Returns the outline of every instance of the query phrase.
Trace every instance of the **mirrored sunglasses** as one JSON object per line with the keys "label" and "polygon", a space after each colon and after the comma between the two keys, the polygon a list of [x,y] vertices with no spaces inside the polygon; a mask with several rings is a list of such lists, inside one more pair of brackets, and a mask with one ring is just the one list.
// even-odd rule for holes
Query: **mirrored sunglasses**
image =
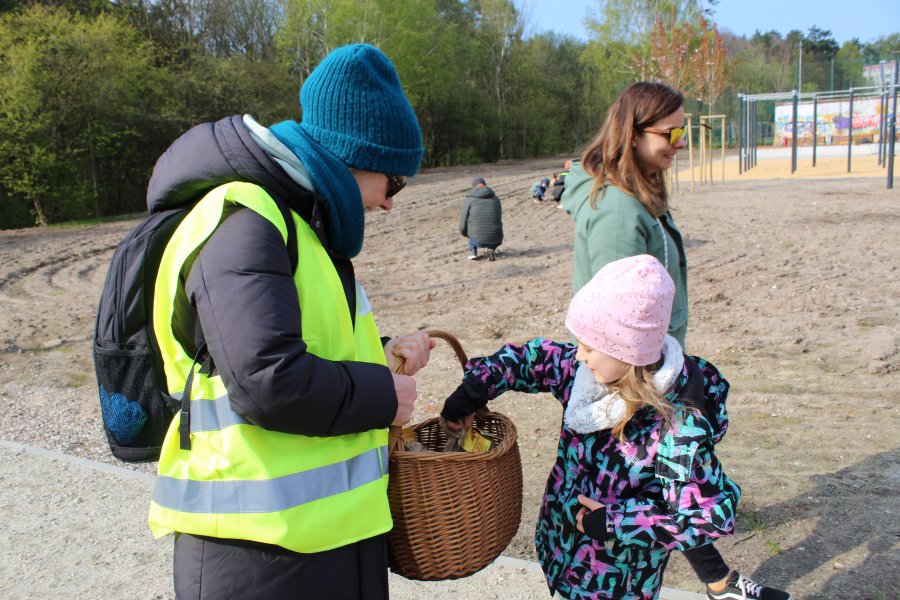
{"label": "mirrored sunglasses", "polygon": [[668,136],[670,145],[675,146],[684,136],[687,130],[683,127],[678,127],[666,130],[664,129],[659,129],[648,127],[639,128],[640,131]]}

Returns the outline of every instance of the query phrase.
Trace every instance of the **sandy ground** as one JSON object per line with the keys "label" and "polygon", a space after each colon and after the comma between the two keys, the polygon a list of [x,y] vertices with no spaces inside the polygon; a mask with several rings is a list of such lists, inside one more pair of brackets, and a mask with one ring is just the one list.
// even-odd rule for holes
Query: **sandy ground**
{"label": "sandy ground", "polygon": [[[146,523],[146,510],[154,478],[151,474],[0,440],[0,509],[4,518],[0,536],[0,598],[7,600],[172,600],[172,537],[153,540]],[[489,600],[526,600],[550,597],[538,563],[502,555],[484,569],[466,578],[443,581],[415,581],[390,573],[389,578],[391,600],[456,600],[474,598]],[[707,596],[663,587],[659,600],[704,600]]]}
{"label": "sandy ground", "polygon": [[[715,149],[702,158],[699,149],[695,148],[691,157],[685,149],[677,156],[675,186],[678,191],[696,191],[700,187],[719,184],[760,179],[771,180],[873,178],[881,178],[886,185],[889,163],[886,149],[884,160],[880,157],[877,145],[859,145],[849,149],[845,146],[817,147],[814,165],[812,147],[799,147],[792,173],[791,148],[759,148],[739,164],[737,150],[727,150],[723,161],[721,149]],[[900,187],[900,160],[894,159],[893,184]]]}
{"label": "sandy ground", "polygon": [[[687,349],[713,361],[732,383],[731,428],[719,452],[727,471],[744,489],[736,536],[717,545],[732,565],[764,582],[790,588],[798,598],[900,598],[900,457],[898,429],[900,250],[900,190],[886,190],[882,169],[873,177],[844,177],[839,170],[828,178],[789,177],[790,164],[775,160],[789,173],[784,179],[732,178],[688,192],[683,182],[673,201],[676,220],[687,239],[691,312]],[[436,170],[421,174],[398,198],[393,212],[373,215],[367,225],[366,251],[356,260],[357,274],[367,289],[384,335],[435,327],[455,333],[471,356],[493,352],[505,341],[521,342],[538,335],[569,339],[561,321],[570,295],[572,220],[551,204],[532,204],[529,192],[532,183],[558,169],[562,158]],[[116,244],[136,220],[94,226],[0,232],[0,404],[0,438],[91,459],[115,463],[104,447],[89,349],[94,313],[108,261]],[[533,559],[532,532],[545,478],[554,456],[560,418],[560,407],[550,396],[509,394],[491,404],[516,422],[524,465],[524,497],[521,527],[506,554]],[[505,241],[497,262],[467,260],[466,243],[456,230],[463,196],[473,176],[484,176],[504,200]],[[462,374],[451,352],[442,344],[418,379],[421,398],[413,422],[435,415]],[[674,556],[666,575],[666,586],[695,591],[702,589],[679,554]],[[149,473],[147,465],[129,468]]]}

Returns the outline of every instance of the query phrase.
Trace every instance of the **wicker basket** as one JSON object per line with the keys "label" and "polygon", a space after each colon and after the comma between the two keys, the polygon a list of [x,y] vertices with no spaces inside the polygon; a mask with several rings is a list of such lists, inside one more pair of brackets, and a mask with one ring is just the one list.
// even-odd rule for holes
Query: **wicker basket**
{"label": "wicker basket", "polygon": [[[413,427],[417,440],[432,452],[405,451],[400,427],[390,427],[390,472],[388,492],[394,525],[388,536],[391,570],[409,579],[424,580],[446,580],[469,576],[491,563],[506,548],[518,529],[521,515],[522,489],[522,471],[515,427],[509,418],[497,413],[483,412],[476,415],[476,426],[500,439],[499,444],[488,452],[442,452],[447,439],[436,416]],[[433,330],[428,335],[449,342],[464,368],[467,359],[456,338],[449,333]]]}

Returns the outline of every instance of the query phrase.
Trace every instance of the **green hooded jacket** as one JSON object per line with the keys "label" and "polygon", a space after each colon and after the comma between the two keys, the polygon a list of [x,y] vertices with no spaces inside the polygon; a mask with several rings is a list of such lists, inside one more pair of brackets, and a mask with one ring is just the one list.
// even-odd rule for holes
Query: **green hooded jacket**
{"label": "green hooded jacket", "polygon": [[607,263],[626,257],[642,254],[652,255],[665,265],[676,286],[669,332],[684,347],[688,318],[687,266],[682,237],[669,211],[656,220],[637,199],[615,186],[609,185],[595,208],[591,207],[589,197],[594,179],[583,170],[580,163],[574,163],[566,180],[566,188],[560,204],[575,220],[573,279],[573,293],[578,291]]}

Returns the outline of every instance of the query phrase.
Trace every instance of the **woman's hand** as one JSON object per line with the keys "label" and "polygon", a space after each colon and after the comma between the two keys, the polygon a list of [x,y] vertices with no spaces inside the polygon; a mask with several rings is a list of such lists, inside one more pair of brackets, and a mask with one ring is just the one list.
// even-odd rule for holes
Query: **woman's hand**
{"label": "woman's hand", "polygon": [[410,376],[400,374],[392,373],[396,395],[398,400],[397,411],[394,419],[391,424],[397,426],[403,426],[410,420],[415,407],[415,402],[417,398],[417,392],[415,379]]}
{"label": "woman's hand", "polygon": [[596,510],[605,508],[605,505],[599,502],[580,494],[578,499],[582,507],[576,515],[576,528],[582,533],[586,533],[583,522],[585,516]]}
{"label": "woman's hand", "polygon": [[399,336],[388,341],[384,348],[387,365],[392,372],[396,372],[396,367],[401,361],[405,361],[402,372],[405,375],[412,375],[426,365],[430,357],[430,351],[436,346],[436,341],[428,336],[427,332],[417,332]]}

